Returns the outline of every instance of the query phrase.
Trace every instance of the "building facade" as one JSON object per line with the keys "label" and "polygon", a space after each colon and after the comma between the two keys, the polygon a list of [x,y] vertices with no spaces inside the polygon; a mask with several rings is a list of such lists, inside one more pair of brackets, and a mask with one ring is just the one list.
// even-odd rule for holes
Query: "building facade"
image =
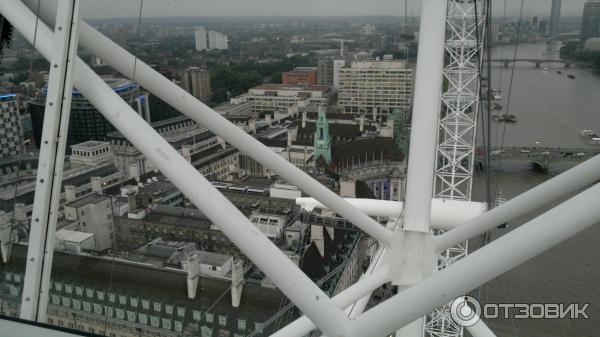
{"label": "building facade", "polygon": [[326,86],[289,86],[281,84],[264,84],[250,89],[248,93],[239,97],[244,101],[250,103],[250,111],[253,117],[257,118],[267,115],[289,115],[298,113],[301,109],[309,108],[310,105],[321,106],[325,106],[331,103],[333,96],[330,87]]}
{"label": "building facade", "polygon": [[582,20],[581,35],[581,40],[585,41],[590,38],[600,37],[600,0],[588,0],[584,5]]}
{"label": "building facade", "polygon": [[228,49],[228,36],[219,32],[213,31],[205,31],[204,27],[200,27],[195,30],[195,46],[197,51],[209,50],[214,49],[220,50],[224,50]]}
{"label": "building facade", "polygon": [[18,99],[16,94],[7,94],[3,95],[0,95],[0,160],[6,158],[18,155],[24,152],[23,149],[23,142],[20,121],[20,111]]}
{"label": "building facade", "polygon": [[345,113],[362,114],[371,114],[375,117],[391,114],[394,109],[400,108],[405,110],[409,108],[411,100],[413,75],[412,70],[405,61],[363,61],[352,63],[350,67],[340,69],[339,99],[338,103]]}
{"label": "building facade", "polygon": [[195,37],[195,46],[197,51],[200,51],[209,49],[208,47],[208,43],[206,30],[202,27],[196,29],[194,33]]}
{"label": "building facade", "polygon": [[557,36],[559,33],[561,5],[561,0],[552,0],[551,14],[550,21],[549,36],[553,37]]}
{"label": "building facade", "polygon": [[333,86],[333,58],[324,58],[318,60],[317,73],[317,85],[326,85]]}
{"label": "building facade", "polygon": [[229,49],[228,48],[228,36],[219,32],[213,31],[209,31],[208,34],[208,45],[210,49],[225,50]]}
{"label": "building facade", "polygon": [[[91,140],[102,141],[106,141],[108,133],[115,129],[94,106],[77,90],[73,90],[67,142],[67,151],[73,145]],[[41,139],[46,97],[47,91],[47,86],[41,89],[41,94],[27,103],[31,114],[34,142],[39,149]],[[130,105],[135,106],[136,100],[140,94],[139,85],[131,81],[120,78],[104,78],[107,84],[125,101]]]}
{"label": "building facade", "polygon": [[301,85],[312,86],[317,85],[317,68],[311,67],[298,67],[293,70],[282,74],[282,84],[287,85]]}
{"label": "building facade", "polygon": [[183,86],[185,90],[201,101],[205,103],[209,102],[211,98],[211,91],[210,74],[207,69],[203,69],[196,67],[190,67],[183,73]]}
{"label": "building facade", "polygon": [[111,197],[93,194],[86,197],[65,204],[64,208],[65,220],[72,222],[64,228],[81,232],[94,234],[95,243],[93,251],[103,251],[114,247],[115,237],[115,233],[113,217],[112,201]]}

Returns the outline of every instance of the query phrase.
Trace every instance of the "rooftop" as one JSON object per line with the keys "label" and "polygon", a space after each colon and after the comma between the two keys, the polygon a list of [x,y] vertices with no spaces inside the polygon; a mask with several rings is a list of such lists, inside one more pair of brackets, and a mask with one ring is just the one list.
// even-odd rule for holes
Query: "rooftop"
{"label": "rooftop", "polygon": [[303,86],[294,85],[274,84],[263,84],[256,87],[249,89],[252,90],[266,90],[289,91],[312,91],[325,92],[330,91],[330,87],[325,85]]}
{"label": "rooftop", "polygon": [[106,142],[96,141],[92,140],[77,144],[71,146],[72,149],[83,150],[92,150],[99,149],[105,147],[110,146],[110,143]]}
{"label": "rooftop", "polygon": [[143,184],[145,185],[141,187],[140,186],[138,190],[140,195],[150,195],[159,194],[166,191],[171,190],[176,188],[170,181],[166,180],[160,180],[156,181],[152,181],[151,183]]}
{"label": "rooftop", "polygon": [[103,201],[110,200],[110,197],[103,195],[96,194],[92,194],[87,196],[86,196],[77,200],[65,204],[65,207],[79,208],[88,204],[96,204]]}
{"label": "rooftop", "polygon": [[[53,284],[60,282],[62,286],[68,284],[74,287],[83,287],[84,291],[82,295],[68,294],[64,286],[61,291],[53,289],[51,293],[91,302],[114,306],[118,309],[133,311],[182,321],[184,328],[189,324],[207,325],[216,329],[215,337],[219,330],[237,331],[237,318],[246,319],[248,327],[246,333],[253,330],[255,322],[264,322],[279,310],[282,296],[277,289],[264,288],[246,281],[244,285],[240,306],[236,308],[232,307],[229,293],[230,281],[201,277],[198,292],[195,299],[189,299],[187,295],[186,276],[183,271],[177,271],[131,263],[116,262],[120,259],[104,258],[67,254],[55,251],[52,275]],[[13,251],[12,259],[3,270],[3,274],[8,273],[19,274],[22,280],[28,247],[16,245]],[[124,296],[126,303],[109,303],[109,296],[104,296],[104,301],[95,296],[98,291]],[[204,318],[196,320],[192,311],[201,311],[203,315],[214,303],[209,312],[215,314],[214,323],[209,323]],[[138,305],[132,306],[130,299],[142,301],[148,300],[151,304],[147,311]],[[169,314],[165,310],[166,305],[182,308],[184,313],[183,317],[179,317],[176,310]],[[227,322],[224,327],[220,327],[217,315],[227,315]],[[153,303],[158,303],[160,310],[155,309]],[[5,293],[5,287],[0,287],[0,293]],[[88,288],[93,296],[87,297]],[[22,288],[22,281],[16,285]],[[2,281],[7,278],[2,274]],[[271,330],[265,329],[267,335]]]}

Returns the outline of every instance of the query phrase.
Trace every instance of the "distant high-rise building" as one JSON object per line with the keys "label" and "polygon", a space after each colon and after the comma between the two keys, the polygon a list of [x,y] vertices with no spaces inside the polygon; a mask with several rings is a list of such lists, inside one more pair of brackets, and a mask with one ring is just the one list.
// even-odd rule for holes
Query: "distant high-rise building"
{"label": "distant high-rise building", "polygon": [[195,46],[197,51],[200,51],[209,49],[208,46],[207,34],[204,28],[202,27],[201,27],[196,29],[195,34]]}
{"label": "distant high-rise building", "polygon": [[346,61],[343,59],[337,59],[333,61],[333,88],[335,89],[339,89],[340,83],[340,72],[342,68],[346,65]]}
{"label": "distant high-rise building", "polygon": [[210,75],[208,69],[203,69],[196,67],[189,67],[185,72],[183,76],[183,85],[184,89],[203,102],[206,103],[210,101],[211,95]]}
{"label": "distant high-rise building", "polygon": [[208,50],[213,49],[224,50],[228,49],[228,36],[224,34],[214,31],[205,31],[204,27],[196,28],[195,35],[195,42],[197,51]]}
{"label": "distant high-rise building", "polygon": [[23,147],[22,132],[20,122],[19,102],[16,94],[0,94],[0,159],[2,159],[23,153]]}
{"label": "distant high-rise building", "polygon": [[214,31],[209,31],[208,34],[209,48],[212,49],[224,50],[228,49],[228,36],[224,34]]}
{"label": "distant high-rise building", "polygon": [[581,34],[581,40],[584,41],[590,38],[600,37],[600,0],[588,0],[584,6],[582,21]]}
{"label": "distant high-rise building", "polygon": [[372,114],[375,119],[382,114],[389,114],[395,109],[409,109],[412,92],[412,70],[405,61],[363,61],[352,63],[350,67],[340,69],[339,84],[339,104],[347,113],[362,114]]}
{"label": "distant high-rise building", "polygon": [[303,85],[312,86],[317,85],[317,68],[313,67],[298,67],[293,70],[282,74],[282,84],[287,85]]}
{"label": "distant high-rise building", "polygon": [[561,0],[552,0],[552,4],[550,22],[549,35],[553,37],[558,35],[559,33],[560,18],[561,6]]}
{"label": "distant high-rise building", "polygon": [[548,22],[545,20],[540,20],[538,30],[539,34],[544,35],[547,33],[547,26]]}
{"label": "distant high-rise building", "polygon": [[317,67],[317,85],[328,85],[333,86],[333,58],[324,58],[318,60]]}

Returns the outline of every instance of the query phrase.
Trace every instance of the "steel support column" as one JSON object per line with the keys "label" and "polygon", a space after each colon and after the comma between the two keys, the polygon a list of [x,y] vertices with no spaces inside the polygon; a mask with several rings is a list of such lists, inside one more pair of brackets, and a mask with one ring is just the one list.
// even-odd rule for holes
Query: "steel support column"
{"label": "steel support column", "polygon": [[74,61],[77,56],[77,24],[79,20],[79,0],[59,0],[56,15],[57,28],[53,36],[38,36],[37,40],[48,39],[52,41],[53,47],[49,60],[51,65],[45,111],[33,208],[30,237],[24,282],[20,318],[45,322],[53,257],[55,232],[62,185],[62,178],[72,94]]}
{"label": "steel support column", "polygon": [[433,185],[433,173],[435,169],[435,158],[437,143],[437,126],[440,108],[440,97],[442,90],[442,71],[444,63],[445,17],[446,19],[447,0],[424,0],[422,6],[417,66],[416,70],[414,100],[408,163],[405,210],[405,229],[424,231],[429,231],[430,214]]}

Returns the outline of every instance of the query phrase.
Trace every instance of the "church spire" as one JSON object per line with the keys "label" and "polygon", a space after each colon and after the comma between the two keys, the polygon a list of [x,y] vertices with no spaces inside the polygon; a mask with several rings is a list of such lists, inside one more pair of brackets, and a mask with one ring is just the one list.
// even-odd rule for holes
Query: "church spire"
{"label": "church spire", "polygon": [[329,126],[326,115],[323,109],[320,108],[317,119],[316,124],[314,139],[314,155],[315,161],[322,157],[327,164],[331,164],[331,144],[329,136]]}

